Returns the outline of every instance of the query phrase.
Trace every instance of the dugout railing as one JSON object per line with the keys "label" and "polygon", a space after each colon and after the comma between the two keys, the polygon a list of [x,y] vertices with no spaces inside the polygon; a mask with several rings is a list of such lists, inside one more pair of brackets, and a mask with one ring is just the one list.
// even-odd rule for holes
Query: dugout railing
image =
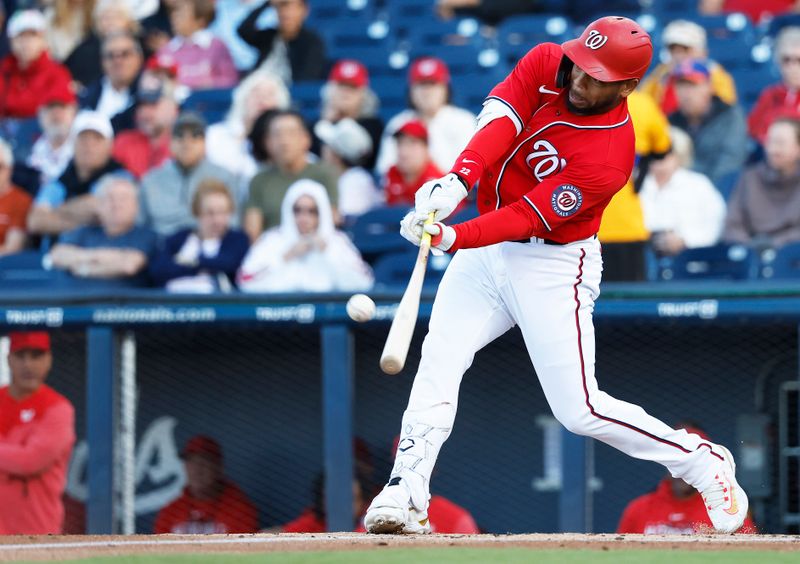
{"label": "dugout railing", "polygon": [[[372,447],[376,480],[384,478],[390,464],[392,435],[398,430],[434,294],[424,294],[419,322],[406,369],[397,377],[380,374],[378,359],[400,292],[372,293],[379,306],[375,321],[358,326],[346,317],[344,296],[181,296],[134,290],[123,295],[50,294],[42,295],[7,294],[0,301],[0,330],[46,328],[54,332],[56,387],[69,380],[84,444],[73,457],[73,492],[85,506],[87,533],[147,532],[166,490],[140,491],[148,481],[157,482],[166,472],[162,458],[180,445],[158,450],[158,431],[176,432],[167,412],[201,430],[220,433],[232,447],[231,469],[268,515],[261,523],[271,527],[310,500],[305,484],[321,470],[329,530],[352,530],[353,437],[361,437]],[[798,324],[800,320],[800,285],[774,282],[722,283],[605,284],[596,308],[598,375],[602,389],[639,404],[670,423],[684,419],[699,420],[714,439],[732,446],[760,528],[773,532],[794,531],[798,521],[800,470],[794,460],[800,428],[796,406],[787,409],[786,383],[798,381]],[[551,418],[518,333],[513,331],[479,353],[463,384],[459,417],[434,479],[437,490],[470,509],[481,527],[490,532],[611,531],[626,502],[655,485],[664,472],[656,465],[638,462],[566,432]]]}

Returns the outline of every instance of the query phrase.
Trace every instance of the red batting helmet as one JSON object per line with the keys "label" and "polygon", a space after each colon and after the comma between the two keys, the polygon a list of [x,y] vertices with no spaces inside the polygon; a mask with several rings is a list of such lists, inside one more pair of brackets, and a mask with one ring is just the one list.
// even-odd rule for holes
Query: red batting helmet
{"label": "red batting helmet", "polygon": [[[642,78],[650,65],[653,51],[651,39],[645,30],[631,19],[618,16],[607,16],[599,19],[588,25],[579,38],[567,41],[562,44],[562,50],[566,58],[594,78],[603,82],[612,82]],[[563,77],[559,75],[559,82],[566,82],[566,74],[572,66],[562,64]]]}

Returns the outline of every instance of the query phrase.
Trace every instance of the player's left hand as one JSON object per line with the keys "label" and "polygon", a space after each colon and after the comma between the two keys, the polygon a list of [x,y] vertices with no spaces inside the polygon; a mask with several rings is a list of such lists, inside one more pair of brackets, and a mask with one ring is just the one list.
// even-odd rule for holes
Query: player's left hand
{"label": "player's left hand", "polygon": [[451,248],[455,241],[456,235],[454,229],[441,223],[434,223],[429,225],[425,225],[419,220],[415,211],[411,211],[402,219],[400,234],[407,240],[417,246],[421,244],[423,230],[427,232],[431,235],[431,250],[436,255],[440,255]]}
{"label": "player's left hand", "polygon": [[425,220],[430,212],[435,212],[434,221],[441,221],[450,215],[467,195],[466,185],[456,174],[451,173],[441,178],[426,182],[415,192],[415,211],[418,219]]}

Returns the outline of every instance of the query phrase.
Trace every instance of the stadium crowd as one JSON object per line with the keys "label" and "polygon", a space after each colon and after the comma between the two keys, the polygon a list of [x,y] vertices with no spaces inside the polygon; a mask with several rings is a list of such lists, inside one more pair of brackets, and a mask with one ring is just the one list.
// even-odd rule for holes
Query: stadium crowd
{"label": "stadium crowd", "polygon": [[[362,239],[371,232],[390,231],[420,184],[445,172],[473,133],[481,99],[535,41],[559,40],[597,12],[587,2],[444,0],[412,3],[364,2],[174,0],[140,3],[127,0],[22,0],[6,2],[0,56],[0,271],[33,262],[52,273],[51,284],[114,287],[154,286],[177,292],[250,291],[355,291],[386,281],[376,266],[382,257],[404,249],[398,237],[377,248]],[[629,103],[637,133],[638,166],[630,182],[609,205],[599,235],[604,245],[605,281],[659,279],[658,265],[691,249],[740,244],[759,260],[768,260],[800,240],[800,29],[793,2],[702,1],[681,12],[660,14],[631,0],[616,0],[602,10],[635,15],[648,24],[661,55]],[[753,48],[737,63],[724,51],[736,41]],[[406,28],[423,19],[432,19],[433,38]],[[465,203],[460,219],[474,216],[473,203]],[[353,21],[352,30],[339,29],[341,21]],[[486,76],[473,85],[476,68]]]}

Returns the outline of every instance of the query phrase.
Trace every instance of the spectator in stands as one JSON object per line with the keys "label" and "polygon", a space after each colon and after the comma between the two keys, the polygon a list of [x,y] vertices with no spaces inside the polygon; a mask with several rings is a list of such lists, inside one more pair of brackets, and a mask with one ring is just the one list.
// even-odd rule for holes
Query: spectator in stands
{"label": "spectator in stands", "polygon": [[181,495],[158,512],[154,527],[154,533],[159,534],[171,533],[176,534],[209,534],[254,533],[258,531],[258,512],[256,507],[239,487],[224,475],[222,449],[219,443],[211,437],[198,435],[191,438],[186,444],[181,454],[183,459],[186,478],[186,485]]}
{"label": "spectator in stands", "polygon": [[723,197],[705,175],[690,170],[692,155],[691,139],[685,132],[677,128],[672,128],[670,135],[672,142],[671,149],[664,158],[652,162],[648,174],[644,180],[640,194],[645,223],[651,233],[653,249],[660,255],[673,256],[688,248],[712,246],[718,242],[724,226],[726,207]]}
{"label": "spectator in stands", "polygon": [[760,143],[764,143],[768,128],[775,119],[781,117],[800,117],[800,27],[792,26],[783,29],[777,37],[775,49],[775,57],[780,69],[782,81],[767,87],[762,91],[748,118],[748,128],[750,135]]}
{"label": "spectator in stands", "polygon": [[268,110],[276,109],[285,110],[289,108],[291,102],[289,92],[284,83],[273,75],[263,72],[254,72],[242,81],[234,91],[232,105],[224,121],[210,126],[207,133],[208,154],[212,162],[227,169],[241,178],[242,183],[248,187],[259,166],[251,153],[251,148],[248,138],[259,115]]}
{"label": "spectator in stands", "polygon": [[745,169],[731,195],[723,238],[726,242],[747,244],[757,249],[776,248],[800,240],[800,120],[793,118],[777,118],[769,128],[765,142],[766,162],[760,162]]}
{"label": "spectator in stands", "polygon": [[674,69],[686,60],[697,59],[705,61],[709,71],[711,86],[714,94],[729,106],[737,103],[737,95],[734,81],[730,74],[718,63],[708,60],[706,31],[698,24],[687,20],[674,20],[665,27],[662,36],[662,42],[667,47],[669,58],[666,62],[658,64],[643,82],[640,89],[651,95],[661,107],[665,114],[669,115],[677,109],[678,103],[675,87]]}
{"label": "spectator in stands", "polygon": [[192,200],[192,211],[198,227],[183,229],[167,237],[150,266],[151,276],[156,284],[163,285],[170,292],[206,293],[230,290],[235,281],[236,274],[249,248],[249,239],[244,232],[230,227],[235,209],[235,203],[228,187],[222,182],[212,177],[200,182]]}
{"label": "spectator in stands", "polygon": [[30,195],[11,183],[11,173],[14,162],[11,147],[4,140],[0,139],[0,256],[16,253],[24,249],[26,242],[26,221],[28,212],[32,202]]}
{"label": "spectator in stands", "polygon": [[12,332],[9,336],[8,366],[10,371],[10,384],[0,389],[0,500],[0,535],[41,535],[62,533],[64,509],[61,499],[66,485],[67,469],[75,439],[74,409],[70,401],[44,383],[52,367],[50,334],[38,332]]}
{"label": "spectator in stands", "polygon": [[320,120],[315,127],[315,133],[322,142],[322,160],[333,168],[338,175],[338,212],[347,219],[357,217],[380,203],[382,199],[372,176],[363,166],[371,153],[372,142],[367,131],[352,118],[344,118],[334,123]]}
{"label": "spectator in stands", "polygon": [[429,149],[433,161],[440,170],[449,170],[473,134],[475,127],[475,116],[470,112],[450,104],[450,77],[449,70],[445,63],[439,59],[431,57],[425,57],[415,60],[410,67],[409,76],[410,89],[409,96],[411,108],[393,117],[388,123],[384,131],[376,167],[379,173],[385,174],[388,169],[397,162],[397,148],[394,135],[400,127],[408,121],[415,119],[422,121],[427,127],[429,135]]}
{"label": "spectator in stands", "polygon": [[48,256],[53,267],[65,272],[65,282],[74,284],[82,288],[91,287],[90,280],[98,281],[101,287],[126,287],[146,285],[146,266],[155,249],[156,235],[150,229],[135,225],[139,211],[137,187],[128,175],[110,174],[102,178],[97,187],[97,213],[99,225],[84,226],[63,234]]}
{"label": "spectator in stands", "polygon": [[346,59],[337,62],[333,67],[328,77],[328,81],[321,91],[322,103],[321,120],[335,123],[344,118],[350,118],[357,121],[369,134],[372,141],[372,148],[368,159],[365,163],[365,167],[369,169],[374,168],[383,129],[383,122],[377,115],[379,102],[377,96],[369,87],[369,78],[367,68],[356,60]]}
{"label": "spectator in stands", "polygon": [[[264,70],[279,77],[287,84],[294,82],[323,79],[326,65],[326,55],[324,42],[318,34],[304,25],[309,13],[308,0],[268,0],[256,9],[242,22],[237,31],[243,41],[259,50],[258,59],[254,69]],[[273,29],[259,29],[257,23],[262,12],[271,6],[277,11],[278,27]]]}
{"label": "spectator in stands", "polygon": [[101,41],[101,51],[103,75],[101,79],[88,85],[80,97],[80,108],[94,110],[110,119],[116,133],[134,127],[134,104],[138,81],[143,65],[143,57],[141,46],[135,36],[128,31],[110,33]]}
{"label": "spectator in stands", "polygon": [[122,169],[121,165],[111,157],[113,138],[113,131],[109,120],[102,115],[89,111],[81,111],[73,122],[73,135],[75,139],[74,156],[62,174],[54,181],[43,185],[36,196],[32,210],[28,217],[28,226],[29,232],[42,235],[55,235],[97,221],[97,202],[94,196],[98,180],[105,175]]}
{"label": "spectator in stands", "polygon": [[738,12],[746,14],[754,23],[759,23],[764,20],[772,19],[775,16],[792,10],[797,11],[798,6],[796,0],[759,0],[757,3],[752,0],[699,0],[698,5],[698,12],[705,15],[715,15],[723,13],[729,13]]}
{"label": "spectator in stands", "polygon": [[410,120],[403,124],[394,134],[397,149],[397,163],[388,170],[383,180],[383,191],[385,200],[388,205],[414,205],[415,193],[424,182],[442,177],[442,172],[432,160],[428,146],[428,131],[424,123],[418,120]]}
{"label": "spectator in stands", "polygon": [[0,118],[34,118],[48,91],[69,89],[70,75],[68,70],[50,58],[44,33],[46,28],[44,16],[36,10],[24,10],[15,13],[8,21],[7,32],[11,46],[11,52],[0,61]]}
{"label": "spectator in stands", "polygon": [[254,66],[258,57],[258,50],[244,42],[237,32],[238,28],[244,20],[260,2],[260,0],[216,0],[216,16],[210,27],[211,31],[226,44],[237,69],[242,74],[250,71]]}
{"label": "spectator in stands", "polygon": [[326,163],[312,162],[308,156],[312,138],[301,115],[293,111],[286,110],[276,113],[269,122],[264,143],[271,162],[264,169],[253,177],[249,187],[249,197],[246,208],[244,223],[244,228],[253,241],[258,238],[265,229],[277,226],[282,218],[281,206],[290,185],[303,178],[311,179],[320,183],[327,189],[329,201],[338,202],[338,196],[335,173]]}
{"label": "spectator in stands", "polygon": [[598,236],[602,245],[603,259],[603,279],[607,281],[644,281],[647,273],[646,262],[646,255],[649,233],[646,227],[639,195],[639,191],[650,164],[665,156],[670,147],[669,124],[666,117],[650,96],[635,90],[627,99],[628,107],[634,128],[637,165],[632,177],[620,191],[615,194],[603,214]]}
{"label": "spectator in stands", "polygon": [[174,36],[172,40],[156,52],[159,58],[172,58],[178,66],[178,82],[192,89],[232,88],[238,81],[238,72],[226,45],[207,28],[214,19],[215,11],[214,0],[175,0],[169,16]]}
{"label": "spectator in stands", "polygon": [[72,52],[64,62],[77,85],[79,90],[101,79],[103,75],[101,41],[107,36],[117,33],[128,33],[138,38],[140,27],[132,8],[132,3],[127,0],[97,0],[93,13],[93,26],[92,31]]}
{"label": "spectator in stands", "polygon": [[686,131],[692,139],[695,155],[693,169],[706,175],[715,185],[727,175],[740,169],[746,158],[747,146],[746,123],[740,108],[726,103],[714,94],[710,76],[710,69],[704,62],[697,60],[687,60],[676,67],[673,73],[678,104],[678,109],[668,116],[670,123]]}
{"label": "spectator in stands", "polygon": [[71,132],[73,123],[77,112],[77,100],[71,88],[64,88],[60,90],[52,90],[48,91],[37,113],[39,125],[42,132],[41,136],[34,142],[26,164],[33,169],[39,172],[41,184],[46,184],[57,180],[65,170],[74,155],[74,138]]}
{"label": "spectator in stands", "polygon": [[81,41],[83,41],[90,31],[92,23],[92,14],[95,4],[95,0],[54,0],[44,13],[47,23],[46,35],[51,56],[58,61],[64,61]]}
{"label": "spectator in stands", "polygon": [[138,178],[143,177],[146,173],[163,164],[170,156],[171,132],[179,112],[174,82],[168,79],[159,77],[149,70],[143,73],[138,90],[134,116],[136,128],[120,132],[114,141],[113,156]]}
{"label": "spectator in stands", "polygon": [[[226,170],[210,162],[206,156],[205,132],[206,124],[202,117],[192,112],[185,112],[179,116],[172,130],[171,146],[172,158],[143,177],[141,197],[142,205],[142,215],[144,222],[161,236],[167,236],[181,229],[194,227],[196,221],[192,214],[191,203],[198,186],[202,180],[212,178],[218,179],[231,189],[235,187],[236,178]],[[238,225],[238,214],[242,198],[234,193],[236,214],[232,220],[233,224]]]}
{"label": "spectator in stands", "polygon": [[[625,509],[618,525],[617,533],[626,534],[693,534],[706,532],[713,529],[701,495],[697,490],[680,479],[668,475],[658,485],[656,490],[636,498],[629,503]],[[694,424],[682,423],[675,427],[697,435],[706,440],[710,440],[705,432]],[[748,534],[757,532],[752,522],[748,516],[740,533]]]}
{"label": "spectator in stands", "polygon": [[372,286],[373,277],[370,269],[345,233],[336,230],[328,193],[323,185],[310,179],[300,179],[290,186],[282,202],[280,225],[267,230],[252,246],[243,263],[238,276],[239,287],[245,292],[303,292],[366,291]]}

